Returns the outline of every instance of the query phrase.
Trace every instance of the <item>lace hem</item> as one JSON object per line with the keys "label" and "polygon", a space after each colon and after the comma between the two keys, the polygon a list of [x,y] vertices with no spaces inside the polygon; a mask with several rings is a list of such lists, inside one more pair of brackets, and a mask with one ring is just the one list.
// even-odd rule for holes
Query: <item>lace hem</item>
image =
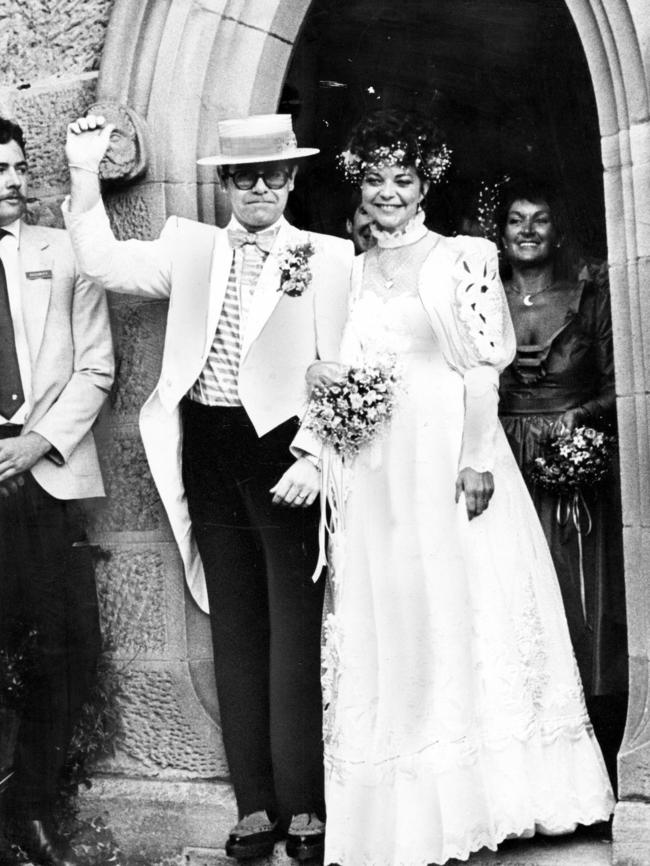
{"label": "lace hem", "polygon": [[615,802],[598,748],[590,731],[584,731],[577,744],[570,737],[546,746],[539,743],[513,744],[511,750],[504,754],[482,750],[480,765],[451,767],[448,773],[439,775],[432,771],[431,763],[421,755],[388,783],[375,767],[354,767],[350,777],[333,774],[326,763],[326,797],[328,805],[327,862],[347,866],[381,866],[442,864],[453,858],[464,860],[484,846],[493,850],[506,838],[530,836],[534,831],[554,836],[572,832],[578,824],[590,824],[610,818]]}
{"label": "lace hem", "polygon": [[496,852],[499,845],[508,840],[532,838],[536,833],[542,835],[571,835],[579,825],[587,826],[609,820],[614,807],[595,805],[584,810],[568,821],[566,816],[552,818],[557,823],[549,824],[544,820],[513,826],[503,825],[493,831],[483,826],[477,827],[470,835],[470,840],[447,842],[440,857],[435,859],[428,855],[422,855],[420,859],[396,860],[392,857],[383,859],[374,854],[362,859],[348,857],[346,848],[330,845],[326,855],[325,863],[340,866],[443,866],[451,860],[467,861],[472,855],[484,849]]}

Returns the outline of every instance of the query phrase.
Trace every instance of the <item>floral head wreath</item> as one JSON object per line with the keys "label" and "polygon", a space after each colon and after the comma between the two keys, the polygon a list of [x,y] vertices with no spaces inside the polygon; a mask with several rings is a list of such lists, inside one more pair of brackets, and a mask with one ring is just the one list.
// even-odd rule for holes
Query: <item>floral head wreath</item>
{"label": "floral head wreath", "polygon": [[417,149],[414,159],[408,159],[408,145],[402,141],[398,141],[393,144],[378,146],[363,156],[358,152],[349,149],[339,154],[337,158],[337,165],[348,182],[359,185],[367,169],[371,167],[380,168],[399,166],[405,166],[410,164],[432,184],[436,184],[441,181],[451,164],[451,149],[444,143],[425,152],[421,145],[424,143],[424,136],[418,137]]}

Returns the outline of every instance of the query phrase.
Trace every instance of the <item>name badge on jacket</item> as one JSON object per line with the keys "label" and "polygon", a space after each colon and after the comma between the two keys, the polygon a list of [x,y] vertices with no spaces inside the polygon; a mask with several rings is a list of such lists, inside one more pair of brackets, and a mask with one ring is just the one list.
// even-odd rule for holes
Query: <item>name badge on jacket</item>
{"label": "name badge on jacket", "polygon": [[39,271],[34,271],[26,272],[25,276],[29,280],[48,279],[52,278],[52,270],[41,270]]}

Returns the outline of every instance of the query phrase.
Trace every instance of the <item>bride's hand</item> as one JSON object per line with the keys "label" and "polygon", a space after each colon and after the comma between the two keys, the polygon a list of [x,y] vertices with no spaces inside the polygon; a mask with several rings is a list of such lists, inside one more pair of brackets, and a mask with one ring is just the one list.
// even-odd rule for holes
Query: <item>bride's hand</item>
{"label": "bride's hand", "polygon": [[478,472],[470,467],[465,467],[460,471],[456,481],[455,500],[457,504],[463,492],[465,496],[465,501],[468,518],[470,521],[485,511],[494,492],[494,480],[491,472]]}
{"label": "bride's hand", "polygon": [[347,367],[336,362],[322,361],[316,361],[309,366],[306,373],[306,380],[309,393],[316,387],[320,387],[327,388],[335,382],[341,380],[347,372]]}

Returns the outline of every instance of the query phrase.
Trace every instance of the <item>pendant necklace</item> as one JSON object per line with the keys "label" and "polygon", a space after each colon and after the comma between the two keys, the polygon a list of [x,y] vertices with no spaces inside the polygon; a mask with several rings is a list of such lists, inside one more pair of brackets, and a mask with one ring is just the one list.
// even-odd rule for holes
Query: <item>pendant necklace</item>
{"label": "pendant necklace", "polygon": [[[382,285],[383,291],[387,293],[391,292],[396,284],[399,283],[399,279],[403,271],[407,270],[410,265],[411,258],[409,251],[401,252],[407,248],[402,248],[397,254],[392,256],[393,260],[390,277],[385,271],[382,265],[381,256],[381,249],[377,246],[377,265]],[[394,254],[398,250],[391,250]]]}
{"label": "pendant necklace", "polygon": [[524,306],[531,307],[534,305],[534,299],[549,289],[553,287],[554,283],[549,283],[549,284],[535,292],[522,292],[511,284],[509,285],[509,289],[520,297]]}

